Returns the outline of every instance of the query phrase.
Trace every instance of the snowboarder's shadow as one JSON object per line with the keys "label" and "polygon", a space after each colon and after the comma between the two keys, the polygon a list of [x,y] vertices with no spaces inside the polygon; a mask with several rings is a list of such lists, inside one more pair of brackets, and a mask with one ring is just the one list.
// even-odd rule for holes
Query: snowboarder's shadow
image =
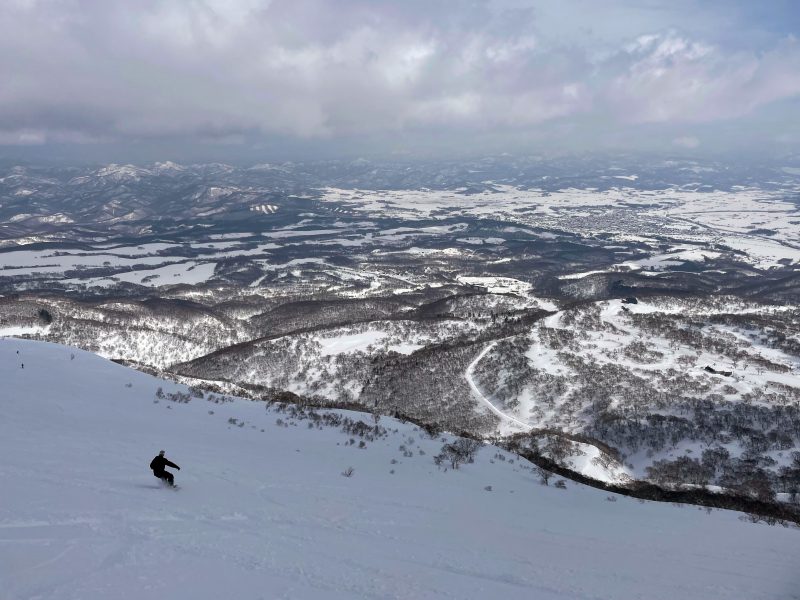
{"label": "snowboarder's shadow", "polygon": [[149,489],[161,489],[165,487],[164,485],[158,483],[154,484],[135,483],[137,484],[133,484],[133,487]]}

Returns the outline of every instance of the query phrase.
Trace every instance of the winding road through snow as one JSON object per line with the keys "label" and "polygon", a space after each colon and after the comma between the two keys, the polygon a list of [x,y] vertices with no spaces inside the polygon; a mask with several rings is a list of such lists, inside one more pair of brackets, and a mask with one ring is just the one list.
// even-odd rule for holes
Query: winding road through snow
{"label": "winding road through snow", "polygon": [[[564,465],[577,472],[597,480],[609,483],[622,483],[630,480],[632,476],[624,466],[616,461],[609,463],[607,459],[603,462],[596,462],[596,457],[602,455],[602,451],[596,446],[587,442],[573,442],[576,451],[575,455],[569,457]],[[500,417],[509,428],[505,433],[528,432],[534,429],[533,426],[505,413],[496,407],[479,389],[473,378],[473,372],[475,367],[498,342],[490,342],[469,365],[465,372],[465,377],[471,389],[477,398],[489,407],[491,411]]]}
{"label": "winding road through snow", "polygon": [[493,349],[497,342],[490,342],[468,366],[465,372],[465,377],[469,385],[475,396],[487,406],[490,410],[501,418],[505,422],[511,425],[516,429],[522,428],[523,431],[529,431],[533,429],[531,425],[520,420],[505,413],[496,407],[479,389],[473,378],[473,372],[476,365],[484,358],[487,353]]}

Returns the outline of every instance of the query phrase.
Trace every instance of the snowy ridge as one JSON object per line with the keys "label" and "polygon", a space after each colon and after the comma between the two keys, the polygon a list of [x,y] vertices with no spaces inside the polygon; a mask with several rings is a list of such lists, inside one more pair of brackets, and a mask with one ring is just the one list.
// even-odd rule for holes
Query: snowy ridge
{"label": "snowy ridge", "polygon": [[[800,536],[792,530],[742,522],[735,513],[635,502],[570,483],[565,491],[540,485],[531,469],[515,457],[492,447],[482,447],[473,463],[444,472],[430,459],[442,445],[412,425],[381,418],[386,433],[365,441],[366,449],[348,442],[355,435],[247,401],[185,395],[171,402],[169,395],[187,390],[75,349],[40,342],[0,339],[0,371],[6,391],[0,404],[0,448],[9,460],[0,464],[0,596],[5,600],[40,598],[120,599],[317,598],[525,598],[772,599],[796,598]],[[161,447],[179,466],[180,491],[162,489],[146,466]],[[371,417],[356,413],[331,412],[354,420],[373,428]],[[352,477],[341,475],[352,466]]]}

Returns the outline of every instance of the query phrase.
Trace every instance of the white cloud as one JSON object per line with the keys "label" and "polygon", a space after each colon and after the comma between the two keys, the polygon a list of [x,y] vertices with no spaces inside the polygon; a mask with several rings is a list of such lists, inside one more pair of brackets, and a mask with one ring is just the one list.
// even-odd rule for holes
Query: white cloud
{"label": "white cloud", "polygon": [[608,101],[620,118],[634,123],[671,122],[705,122],[744,116],[762,105],[800,95],[800,46],[795,39],[785,40],[775,48],[760,55],[750,52],[728,52],[680,37],[672,31],[665,34],[643,36],[624,50],[630,63],[625,70],[614,78],[608,89]]}

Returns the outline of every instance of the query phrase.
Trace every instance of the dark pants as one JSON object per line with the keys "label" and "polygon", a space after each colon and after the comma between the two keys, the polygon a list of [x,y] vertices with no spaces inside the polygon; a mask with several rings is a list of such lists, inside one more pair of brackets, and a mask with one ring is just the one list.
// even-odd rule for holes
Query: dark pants
{"label": "dark pants", "polygon": [[154,476],[164,480],[171,485],[174,485],[174,477],[172,473],[165,471],[157,471],[153,471]]}

